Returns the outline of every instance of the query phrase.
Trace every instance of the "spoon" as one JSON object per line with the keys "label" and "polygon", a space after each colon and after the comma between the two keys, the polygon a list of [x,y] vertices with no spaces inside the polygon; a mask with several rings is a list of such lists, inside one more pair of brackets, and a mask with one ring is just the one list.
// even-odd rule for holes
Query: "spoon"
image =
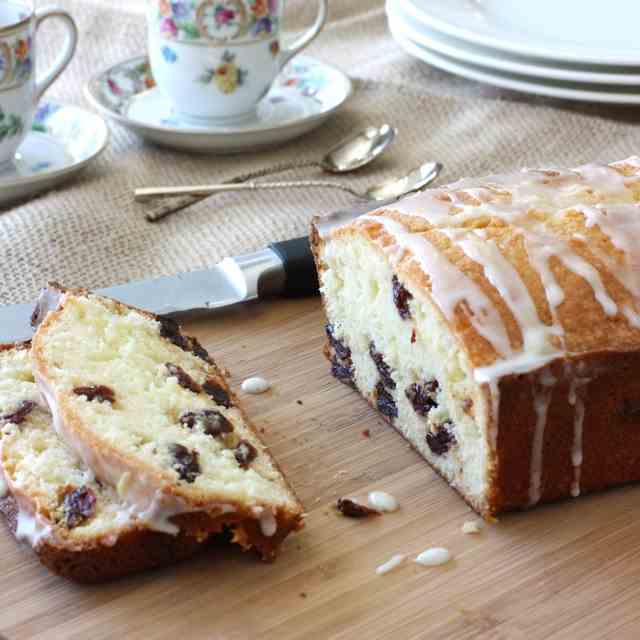
{"label": "spoon", "polygon": [[397,130],[386,123],[380,126],[370,126],[340,141],[325,154],[321,159],[304,162],[290,162],[277,165],[236,177],[232,182],[243,182],[247,180],[293,169],[308,168],[319,168],[328,173],[338,174],[353,171],[370,163],[383,153],[395,138]]}
{"label": "spoon", "polygon": [[371,126],[343,140],[327,152],[325,156],[318,162],[313,162],[306,166],[317,166],[330,173],[343,173],[352,171],[367,165],[379,156],[393,141],[397,132],[394,128],[387,124],[377,127]]}
{"label": "spoon", "polygon": [[[319,160],[314,160],[306,162],[289,162],[245,173],[235,177],[225,182],[233,184],[238,183],[293,169],[308,168],[319,168],[326,172],[336,174],[350,172],[369,164],[382,154],[393,141],[397,132],[396,129],[385,123],[380,126],[370,126],[342,140],[332,148]],[[180,200],[171,202],[155,211],[147,212],[146,217],[148,221],[157,221],[194,203],[206,196],[184,196]],[[167,197],[176,197],[171,188],[167,188]],[[158,191],[158,197],[162,196]]]}
{"label": "spoon", "polygon": [[216,193],[235,191],[247,191],[301,188],[336,188],[347,192],[363,200],[377,201],[398,198],[402,196],[424,188],[438,176],[442,169],[442,165],[437,162],[427,162],[414,169],[404,176],[390,179],[384,182],[370,187],[364,191],[360,191],[344,184],[323,180],[309,180],[256,183],[250,182],[195,186],[174,187],[170,189],[164,188],[141,188],[135,190],[134,195],[136,201],[143,202],[171,195],[178,196],[187,195],[199,197],[204,197]]}

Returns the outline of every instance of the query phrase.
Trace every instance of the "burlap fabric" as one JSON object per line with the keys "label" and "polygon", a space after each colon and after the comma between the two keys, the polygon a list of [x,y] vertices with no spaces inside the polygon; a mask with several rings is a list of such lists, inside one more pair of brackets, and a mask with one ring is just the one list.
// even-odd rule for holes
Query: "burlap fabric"
{"label": "burlap fabric", "polygon": [[[110,149],[74,182],[0,214],[0,304],[30,300],[46,280],[55,279],[70,286],[99,287],[135,279],[205,267],[228,255],[254,250],[271,241],[306,234],[310,216],[349,204],[353,197],[333,189],[218,195],[153,225],[145,220],[143,206],[132,203],[131,190],[138,186],[185,184],[224,180],[253,169],[294,159],[312,160],[356,127],[388,121],[399,129],[399,138],[385,157],[365,171],[341,179],[362,187],[406,170],[428,159],[438,159],[446,165],[441,181],[523,166],[572,165],[592,160],[608,161],[623,158],[640,150],[637,110],[571,104],[549,100],[536,100],[471,83],[437,71],[407,57],[387,33],[382,0],[333,0],[329,24],[308,52],[348,71],[356,82],[356,93],[348,105],[320,129],[300,140],[273,151],[227,157],[200,156],[164,150],[146,144],[118,125],[113,125]],[[77,19],[83,37],[74,62],[48,96],[85,105],[81,89],[91,73],[145,50],[144,2],[131,0],[59,0]],[[290,0],[287,15],[292,28],[311,22],[314,3],[307,0]],[[56,29],[49,28],[40,43],[40,56],[44,62],[56,52]],[[286,178],[314,175],[307,170],[287,173]]]}

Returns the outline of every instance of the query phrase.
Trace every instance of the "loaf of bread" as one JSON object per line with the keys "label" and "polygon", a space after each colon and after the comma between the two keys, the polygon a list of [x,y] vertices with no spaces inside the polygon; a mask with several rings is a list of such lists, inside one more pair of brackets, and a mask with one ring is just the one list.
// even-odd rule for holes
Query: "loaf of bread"
{"label": "loaf of bread", "polygon": [[82,582],[98,582],[173,562],[191,555],[204,545],[208,536],[196,537],[181,533],[175,536],[153,531],[135,519],[129,506],[122,502],[112,488],[97,481],[94,475],[60,439],[53,430],[50,413],[36,386],[32,372],[29,344],[0,346],[0,509],[17,539],[31,545],[43,564],[58,574]]}
{"label": "loaf of bread", "polygon": [[175,323],[82,290],[66,290],[53,285],[43,296],[33,318],[39,326],[33,340],[32,355],[36,380],[53,413],[55,429],[103,484],[115,487],[118,498],[132,507],[136,518],[150,529],[176,535],[181,531],[197,538],[225,529],[231,529],[234,541],[246,548],[256,548],[266,560],[274,557],[285,536],[302,525],[302,507],[231,392],[215,364],[195,339],[183,336]]}
{"label": "loaf of bread", "polygon": [[514,174],[471,179],[421,193],[351,221],[315,220],[312,239],[328,321],[326,350],[334,377],[356,388],[477,511],[486,516],[640,480],[640,157],[607,165],[587,165],[573,169],[524,170]]}

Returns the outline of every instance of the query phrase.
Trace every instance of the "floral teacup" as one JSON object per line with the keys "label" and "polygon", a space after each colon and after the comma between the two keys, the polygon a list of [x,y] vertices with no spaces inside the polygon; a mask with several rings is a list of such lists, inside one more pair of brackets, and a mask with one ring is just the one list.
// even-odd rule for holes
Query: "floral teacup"
{"label": "floral teacup", "polygon": [[323,27],[326,17],[328,0],[319,0],[319,11],[314,25],[289,47],[281,47],[280,34],[284,0],[150,0],[148,18],[149,54],[153,75],[160,90],[173,105],[179,119],[189,123],[213,126],[244,121],[255,115],[257,104],[268,91],[282,67],[313,40]]}
{"label": "floral teacup", "polygon": [[[56,7],[48,7],[34,11],[30,5],[6,1],[0,3],[0,172],[6,169],[12,162],[15,152],[30,128],[37,104],[42,95],[64,70],[73,56],[77,42],[77,28],[71,16],[65,11]],[[36,81],[34,71],[35,62],[34,39],[35,32],[44,20],[51,17],[56,17],[63,20],[67,33],[67,37],[62,51],[50,70]]]}

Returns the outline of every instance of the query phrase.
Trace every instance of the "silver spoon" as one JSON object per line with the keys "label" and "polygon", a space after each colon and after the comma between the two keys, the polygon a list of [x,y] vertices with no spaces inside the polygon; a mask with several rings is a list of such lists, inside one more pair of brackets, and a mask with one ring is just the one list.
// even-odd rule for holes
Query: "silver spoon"
{"label": "silver spoon", "polygon": [[[347,185],[325,180],[311,180],[256,183],[252,182],[247,182],[236,184],[224,184],[178,187],[171,188],[171,195],[178,196],[187,195],[203,197],[216,193],[235,191],[247,191],[301,188],[336,188],[347,192],[360,199],[376,201],[397,198],[425,187],[437,177],[443,168],[439,162],[427,162],[414,169],[405,176],[394,178],[370,187],[365,191],[359,191]],[[142,188],[134,190],[135,201],[144,202],[168,196],[166,188]]]}
{"label": "silver spoon", "polygon": [[[379,126],[370,126],[339,142],[320,159],[306,162],[289,162],[241,174],[225,182],[232,184],[239,183],[293,169],[308,168],[319,168],[327,172],[335,174],[350,172],[369,164],[384,152],[393,141],[397,132],[395,128],[386,123]],[[195,203],[204,197],[185,196],[177,200],[173,200],[170,204],[162,205],[156,210],[146,212],[146,218],[150,221],[156,221]],[[167,197],[176,197],[171,187],[166,189]]]}
{"label": "silver spoon", "polygon": [[368,164],[378,157],[393,141],[397,132],[394,128],[387,124],[377,127],[371,126],[343,140],[327,152],[325,156],[318,162],[310,162],[307,166],[317,166],[330,173],[343,173],[353,171]]}
{"label": "silver spoon", "polygon": [[360,168],[370,163],[383,153],[393,141],[397,133],[396,129],[385,123],[380,126],[370,126],[342,140],[327,152],[321,159],[304,162],[290,162],[277,165],[245,174],[234,178],[231,182],[240,182],[293,169],[308,168],[319,168],[326,172],[335,174],[346,173]]}

